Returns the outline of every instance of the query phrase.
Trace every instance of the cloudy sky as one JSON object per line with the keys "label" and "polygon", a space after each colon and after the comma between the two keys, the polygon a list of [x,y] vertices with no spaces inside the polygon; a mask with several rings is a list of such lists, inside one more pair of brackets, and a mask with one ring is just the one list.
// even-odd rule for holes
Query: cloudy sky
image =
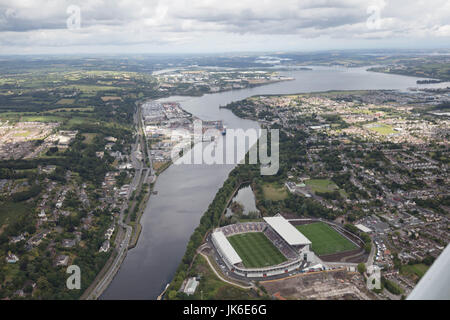
{"label": "cloudy sky", "polygon": [[373,48],[450,48],[450,0],[228,0],[68,0],[0,0],[0,54],[32,53],[151,53],[258,51],[277,51]]}

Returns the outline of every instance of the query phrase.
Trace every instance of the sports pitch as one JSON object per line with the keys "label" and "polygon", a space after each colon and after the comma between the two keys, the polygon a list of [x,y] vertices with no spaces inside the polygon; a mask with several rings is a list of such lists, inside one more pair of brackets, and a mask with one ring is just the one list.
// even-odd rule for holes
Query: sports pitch
{"label": "sports pitch", "polygon": [[353,243],[336,231],[328,225],[322,222],[318,222],[316,223],[296,226],[299,231],[309,239],[312,243],[312,250],[318,255],[324,255],[342,252],[359,248]]}
{"label": "sports pitch", "polygon": [[338,186],[332,181],[328,179],[309,179],[305,181],[306,185],[311,188],[312,191],[317,192],[332,192],[336,190],[339,190]]}
{"label": "sports pitch", "polygon": [[272,266],[286,261],[286,259],[283,255],[270,241],[262,232],[253,232],[249,233],[234,235],[228,238],[230,243],[241,258],[245,267],[248,268],[255,268]]}

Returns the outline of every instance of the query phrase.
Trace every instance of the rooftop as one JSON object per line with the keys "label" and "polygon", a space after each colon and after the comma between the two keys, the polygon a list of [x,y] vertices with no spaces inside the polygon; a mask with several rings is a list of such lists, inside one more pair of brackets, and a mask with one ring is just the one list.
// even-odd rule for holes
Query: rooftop
{"label": "rooftop", "polygon": [[355,226],[360,230],[367,233],[371,232],[373,231],[369,228],[361,224],[356,224]]}
{"label": "rooftop", "polygon": [[185,287],[184,292],[185,293],[188,295],[190,295],[194,294],[199,283],[194,277],[190,278],[189,278]]}
{"label": "rooftop", "polygon": [[307,238],[299,231],[287,220],[281,216],[276,216],[272,217],[265,217],[264,219],[283,239],[290,245],[308,245],[312,242]]}
{"label": "rooftop", "polygon": [[212,236],[215,241],[217,245],[228,260],[232,265],[234,265],[243,261],[240,257],[229,242],[225,235],[224,235],[222,231],[215,231],[212,235]]}

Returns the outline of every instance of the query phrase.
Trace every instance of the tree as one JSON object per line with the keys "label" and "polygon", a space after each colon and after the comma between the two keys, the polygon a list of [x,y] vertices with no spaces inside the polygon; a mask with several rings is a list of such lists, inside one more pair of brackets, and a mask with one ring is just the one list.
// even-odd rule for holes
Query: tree
{"label": "tree", "polygon": [[169,300],[171,300],[175,299],[177,292],[174,290],[172,290],[168,292],[168,296]]}
{"label": "tree", "polygon": [[357,267],[359,273],[360,272],[362,274],[366,272],[366,265],[363,263],[359,263]]}

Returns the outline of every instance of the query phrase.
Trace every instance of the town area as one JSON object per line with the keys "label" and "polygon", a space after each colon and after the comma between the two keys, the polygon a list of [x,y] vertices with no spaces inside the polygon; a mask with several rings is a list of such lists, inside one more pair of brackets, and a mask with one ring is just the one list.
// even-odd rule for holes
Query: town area
{"label": "town area", "polygon": [[[241,166],[232,176],[243,176],[250,184],[258,214],[248,217],[244,212],[249,200],[239,199],[241,180],[229,177],[230,184],[236,180],[235,194],[225,206],[226,212],[232,211],[233,215],[223,216],[219,224],[239,230],[249,221],[262,221],[258,216],[270,216],[280,214],[292,220],[318,219],[350,232],[361,239],[366,254],[364,263],[350,263],[336,256],[319,256],[324,259],[330,257],[338,261],[317,265],[313,271],[325,274],[310,278],[308,269],[291,273],[285,279],[251,282],[233,279],[230,275],[234,268],[229,270],[219,256],[203,250],[204,244],[198,250],[205,257],[216,274],[245,289],[246,283],[257,297],[268,295],[278,299],[405,299],[450,241],[448,214],[450,210],[449,175],[449,117],[444,111],[449,100],[447,93],[438,92],[430,99],[430,92],[401,92],[389,90],[374,91],[344,91],[278,96],[254,96],[241,101],[230,103],[227,107],[240,117],[257,120],[263,128],[280,129],[280,170],[275,176],[263,177],[252,175],[251,167]],[[189,272],[195,275],[203,292],[214,295],[208,276],[198,266]],[[366,280],[376,272],[381,272],[381,288],[367,290]],[[246,258],[247,253],[240,244],[235,248]],[[195,294],[185,287],[184,294]],[[239,293],[248,298],[244,290]],[[204,264],[196,259],[196,264]]]}

